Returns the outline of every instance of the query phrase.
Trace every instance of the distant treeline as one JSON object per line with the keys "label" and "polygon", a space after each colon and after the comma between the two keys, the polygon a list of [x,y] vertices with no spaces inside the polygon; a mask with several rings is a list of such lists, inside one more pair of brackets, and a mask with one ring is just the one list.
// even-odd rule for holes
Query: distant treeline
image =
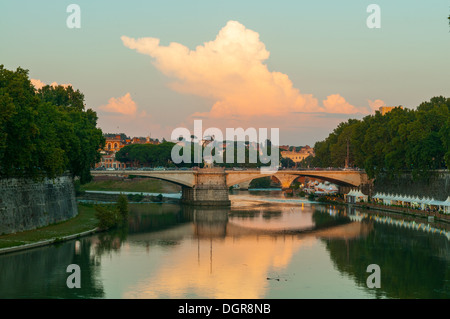
{"label": "distant treeline", "polygon": [[353,119],[340,123],[337,127],[326,139],[315,144],[315,157],[307,159],[315,167],[344,167],[347,155],[347,140],[349,147],[349,165],[356,167],[363,168],[372,179],[382,174],[388,177],[392,178],[405,171],[411,171],[414,177],[428,176],[431,170],[450,168],[450,99],[439,96],[421,104],[415,110],[396,108],[384,115],[377,111],[374,115],[369,115],[360,120]]}
{"label": "distant treeline", "polygon": [[[125,146],[116,153],[115,159],[123,163],[129,163],[136,167],[142,166],[158,167],[156,166],[171,167],[204,167],[205,161],[202,155],[205,149],[205,145],[201,147],[201,154],[200,163],[196,162],[194,155],[195,148],[193,142],[184,141],[185,145],[190,147],[191,154],[189,163],[182,162],[177,164],[173,163],[172,158],[172,149],[175,143],[166,141],[160,144],[133,144]],[[234,153],[231,162],[227,162],[227,156],[226,151],[232,142],[227,142],[228,147],[223,148],[222,163],[218,163],[214,162],[214,166],[231,168],[232,167],[253,168],[270,165],[270,163],[262,163],[256,146],[251,150],[247,143],[234,141],[233,149]],[[240,147],[243,151],[243,162],[238,162],[238,157]],[[254,164],[252,161],[251,153],[253,153],[256,161]],[[278,152],[278,157],[281,157],[277,147],[274,151]],[[211,155],[215,156],[215,150],[214,148]],[[180,150],[180,156],[181,156],[184,150]],[[268,157],[271,155],[269,152]]]}
{"label": "distant treeline", "polygon": [[133,144],[125,146],[118,151],[115,156],[116,160],[125,163],[131,163],[134,167],[139,167],[140,165],[157,167],[158,166],[175,166],[171,161],[171,151],[175,143],[169,142],[164,142],[160,144]]}
{"label": "distant treeline", "polygon": [[32,85],[28,76],[28,71],[19,67],[16,71],[9,71],[0,64],[0,177],[23,176],[35,178],[46,176],[52,178],[69,171],[73,176],[80,177],[81,184],[91,179],[90,170],[91,166],[100,160],[99,149],[104,147],[105,142],[100,129],[96,127],[97,121],[97,113],[90,109],[85,110],[84,96],[79,90],[75,90],[70,86],[47,86],[37,89]]}

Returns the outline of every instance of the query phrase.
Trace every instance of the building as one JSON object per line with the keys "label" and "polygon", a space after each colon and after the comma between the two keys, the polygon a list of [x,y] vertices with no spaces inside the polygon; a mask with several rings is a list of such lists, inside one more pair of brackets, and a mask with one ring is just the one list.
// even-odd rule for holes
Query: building
{"label": "building", "polygon": [[281,154],[282,158],[289,158],[295,163],[299,163],[304,159],[311,155],[311,156],[315,156],[314,149],[307,145],[306,146],[301,148],[300,151],[295,151],[295,148],[293,148],[293,151],[281,151]]}
{"label": "building", "polygon": [[113,154],[107,154],[103,155],[100,162],[96,164],[96,167],[115,168],[119,169],[123,169],[127,167],[125,163],[122,163],[116,160],[115,157],[115,153],[111,153]]}
{"label": "building", "polygon": [[113,134],[105,134],[105,145],[104,149],[100,150],[102,157],[101,161],[95,165],[95,167],[116,168],[123,169],[127,167],[125,163],[123,163],[116,161],[115,156],[116,152],[117,152],[125,146],[133,144],[151,144],[155,145],[160,144],[159,140],[150,138],[150,134],[148,137],[137,137],[129,138],[123,134],[111,135]]}
{"label": "building", "polygon": [[391,111],[395,108],[400,107],[398,108],[403,109],[403,107],[401,106],[383,106],[379,108],[379,113],[380,111],[381,115],[385,115],[387,113]]}
{"label": "building", "polygon": [[104,151],[111,152],[116,152],[120,150],[124,145],[124,141],[122,139],[120,135],[117,135],[113,137],[107,137],[105,138],[106,140]]}

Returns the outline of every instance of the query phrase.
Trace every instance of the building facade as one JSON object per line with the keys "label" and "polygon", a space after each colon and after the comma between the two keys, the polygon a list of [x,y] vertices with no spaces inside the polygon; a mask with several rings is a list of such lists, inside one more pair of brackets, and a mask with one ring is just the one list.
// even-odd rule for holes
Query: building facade
{"label": "building facade", "polygon": [[281,151],[281,154],[282,158],[287,158],[291,159],[294,163],[299,163],[304,159],[311,155],[311,156],[315,156],[314,149],[307,145],[306,146],[302,148],[298,151],[295,151],[295,147],[292,151]]}
{"label": "building facade", "polygon": [[136,137],[130,138],[126,137],[122,134],[123,135],[114,135],[116,136],[106,135],[104,140],[106,140],[104,149],[100,150],[102,157],[100,162],[95,164],[95,168],[102,167],[106,168],[121,169],[125,169],[127,166],[127,164],[120,162],[115,159],[115,154],[121,149],[125,146],[133,144],[152,144],[156,145],[160,143],[158,139],[151,139],[150,136],[146,137]]}

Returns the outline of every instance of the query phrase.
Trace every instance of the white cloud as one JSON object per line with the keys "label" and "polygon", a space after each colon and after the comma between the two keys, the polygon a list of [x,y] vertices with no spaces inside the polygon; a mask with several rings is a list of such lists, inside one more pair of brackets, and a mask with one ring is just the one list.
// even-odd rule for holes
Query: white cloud
{"label": "white cloud", "polygon": [[108,104],[100,106],[99,109],[106,112],[123,114],[124,115],[135,115],[137,112],[137,105],[132,99],[130,93],[126,93],[124,96],[117,98],[113,97],[109,99]]}

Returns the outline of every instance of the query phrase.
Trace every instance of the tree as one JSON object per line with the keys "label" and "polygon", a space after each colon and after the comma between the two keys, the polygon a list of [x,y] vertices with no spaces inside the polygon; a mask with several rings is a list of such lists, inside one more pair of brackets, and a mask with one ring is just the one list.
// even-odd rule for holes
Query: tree
{"label": "tree", "polygon": [[349,140],[350,150],[350,162],[359,167],[364,168],[370,179],[384,174],[389,178],[393,178],[406,171],[411,171],[415,178],[428,177],[433,170],[449,167],[450,161],[450,99],[439,96],[421,104],[414,110],[396,108],[384,115],[377,111],[374,115],[369,115],[360,120],[351,120],[339,124],[337,128],[323,141],[315,142],[315,156],[312,160],[312,165],[322,167],[339,166],[343,164],[346,154],[346,141]]}
{"label": "tree", "polygon": [[173,165],[171,161],[171,150],[175,144],[171,142],[167,142],[159,144],[134,144],[128,145],[119,150],[115,155],[115,159],[123,163],[133,163],[134,166],[142,165],[151,166],[169,166]]}
{"label": "tree", "polygon": [[117,201],[117,209],[121,218],[122,218],[123,222],[127,221],[129,212],[128,205],[128,200],[126,195],[122,194],[120,194]]}
{"label": "tree", "polygon": [[98,221],[98,226],[101,230],[105,230],[116,227],[117,226],[119,222],[119,218],[117,209],[105,206],[96,205],[95,208],[95,215],[99,222]]}
{"label": "tree", "polygon": [[84,95],[78,90],[75,91],[71,85],[65,87],[60,85],[54,86],[47,85],[36,91],[38,92],[36,94],[40,99],[40,100],[45,102],[49,102],[54,105],[59,106],[64,106],[76,109],[76,110],[80,111],[84,110]]}
{"label": "tree", "polygon": [[292,168],[296,166],[295,162],[290,158],[282,158],[281,161],[281,166],[285,168]]}
{"label": "tree", "polygon": [[78,91],[74,91],[72,87],[54,87],[46,86],[41,89],[36,90],[28,78],[28,71],[19,67],[16,71],[7,70],[0,64],[0,177],[12,176],[38,178],[48,177],[53,178],[65,172],[69,172],[75,177],[80,177],[81,184],[91,180],[90,170],[91,166],[100,160],[99,149],[103,147],[105,142],[100,129],[96,128],[97,116],[93,109],[84,110],[84,95]]}

